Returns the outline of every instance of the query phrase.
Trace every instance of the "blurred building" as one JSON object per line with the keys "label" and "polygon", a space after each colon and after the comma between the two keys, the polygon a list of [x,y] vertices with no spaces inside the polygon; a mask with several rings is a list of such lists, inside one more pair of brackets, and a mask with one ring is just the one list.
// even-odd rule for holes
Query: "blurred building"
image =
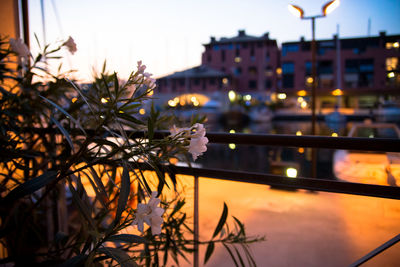
{"label": "blurred building", "polygon": [[[238,35],[231,38],[211,38],[209,43],[204,44],[205,50],[202,55],[202,62],[200,66],[159,78],[157,84],[156,95],[177,95],[186,93],[201,93],[207,95],[227,95],[228,90],[233,90],[242,94],[250,94],[261,100],[266,99],[273,93],[285,93],[289,98],[300,96],[306,99],[311,93],[312,78],[311,73],[311,42],[301,37],[300,41],[283,43],[279,50],[276,40],[270,39],[268,33],[259,37],[247,35],[244,30],[239,30]],[[338,104],[338,96],[342,96],[339,104],[344,107],[360,108],[365,107],[372,107],[378,103],[391,98],[400,96],[400,47],[400,35],[387,35],[382,31],[378,37],[347,38],[339,39],[335,35],[332,39],[316,41],[317,49],[317,108],[332,107]]]}
{"label": "blurred building", "polygon": [[278,76],[280,72],[279,65],[279,51],[276,40],[269,39],[268,33],[259,37],[247,35],[244,30],[240,30],[237,36],[230,38],[222,38],[218,40],[212,36],[209,43],[204,44],[205,50],[202,56],[202,63],[200,66],[176,73],[157,79],[157,85],[156,94],[163,96],[167,94],[200,93],[210,96],[219,100],[227,99],[227,93],[231,90],[256,96],[261,99],[266,97],[277,90],[279,81]]}
{"label": "blurred building", "polygon": [[[342,95],[342,106],[359,108],[366,107],[373,107],[377,102],[400,94],[400,78],[399,67],[400,51],[399,47],[400,35],[387,35],[382,31],[378,37],[346,38],[338,40],[336,36],[329,40],[320,40],[316,41],[317,59],[317,107],[331,107],[337,104],[334,96]],[[312,82],[311,71],[311,42],[303,39],[297,42],[286,42],[282,44],[281,55],[282,77],[282,85],[279,89],[279,92],[285,93],[289,96],[301,96],[310,95]]]}

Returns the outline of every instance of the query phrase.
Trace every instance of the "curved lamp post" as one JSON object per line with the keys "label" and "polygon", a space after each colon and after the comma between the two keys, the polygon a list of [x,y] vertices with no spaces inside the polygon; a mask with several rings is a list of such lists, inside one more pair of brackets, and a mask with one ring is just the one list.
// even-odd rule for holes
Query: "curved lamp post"
{"label": "curved lamp post", "polygon": [[[322,14],[313,16],[304,16],[304,10],[300,7],[295,5],[289,4],[288,7],[289,11],[294,15],[302,19],[306,19],[306,20],[310,19],[312,23],[312,40],[311,44],[312,64],[312,93],[311,91],[312,99],[312,135],[316,135],[316,116],[315,112],[316,106],[316,52],[315,29],[315,19],[324,17],[330,13],[339,6],[340,2],[339,0],[334,0],[325,4],[322,8]],[[316,150],[312,148],[312,176],[316,179]]]}

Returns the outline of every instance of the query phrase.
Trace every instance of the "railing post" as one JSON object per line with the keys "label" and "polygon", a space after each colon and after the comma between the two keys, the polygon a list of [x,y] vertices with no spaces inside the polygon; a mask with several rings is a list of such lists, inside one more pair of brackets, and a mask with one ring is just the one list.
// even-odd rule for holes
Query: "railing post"
{"label": "railing post", "polygon": [[194,254],[193,265],[194,267],[198,267],[199,265],[199,243],[198,245],[199,237],[199,180],[198,176],[194,176]]}

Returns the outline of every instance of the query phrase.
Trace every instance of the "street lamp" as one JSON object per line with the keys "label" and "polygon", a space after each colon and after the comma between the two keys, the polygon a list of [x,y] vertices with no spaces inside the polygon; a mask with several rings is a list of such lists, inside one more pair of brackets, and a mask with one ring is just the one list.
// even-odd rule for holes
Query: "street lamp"
{"label": "street lamp", "polygon": [[[313,16],[304,16],[304,10],[300,7],[295,5],[289,4],[288,7],[289,11],[294,15],[302,19],[310,19],[312,23],[312,40],[311,44],[312,64],[312,90],[311,95],[312,101],[311,105],[312,111],[312,135],[316,135],[316,116],[315,112],[316,106],[316,53],[315,30],[315,19],[324,17],[338,7],[340,2],[339,0],[334,0],[325,4],[322,8],[322,14]],[[316,175],[316,150],[312,149],[312,175],[315,179]]]}

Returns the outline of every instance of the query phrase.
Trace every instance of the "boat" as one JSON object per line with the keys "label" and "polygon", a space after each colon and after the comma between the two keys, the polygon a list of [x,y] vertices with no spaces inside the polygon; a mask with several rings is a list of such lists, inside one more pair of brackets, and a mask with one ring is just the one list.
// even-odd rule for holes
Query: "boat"
{"label": "boat", "polygon": [[264,108],[255,109],[249,114],[250,120],[254,122],[270,122],[273,118],[273,113],[266,107],[262,107]]}
{"label": "boat", "polygon": [[392,102],[386,102],[381,105],[377,109],[373,111],[373,114],[376,120],[376,121],[383,122],[400,122],[400,108],[396,103]]}
{"label": "boat", "polygon": [[[400,153],[384,152],[360,151],[338,150],[334,152],[333,161],[333,171],[337,179],[350,182],[361,183],[396,186],[400,186]],[[347,136],[351,137],[382,138],[400,138],[400,131],[396,124],[390,123],[377,123],[368,122],[364,123],[355,123]]]}

